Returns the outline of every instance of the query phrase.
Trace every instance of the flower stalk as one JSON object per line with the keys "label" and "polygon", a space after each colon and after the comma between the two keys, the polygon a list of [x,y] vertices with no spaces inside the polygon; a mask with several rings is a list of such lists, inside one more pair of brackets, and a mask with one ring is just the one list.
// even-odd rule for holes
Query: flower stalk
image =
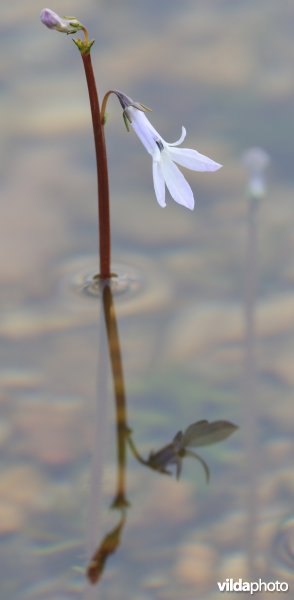
{"label": "flower stalk", "polygon": [[92,118],[96,160],[98,193],[99,241],[100,271],[99,279],[107,279],[111,277],[111,244],[110,221],[109,190],[107,157],[104,130],[104,126],[101,120],[101,116],[97,89],[92,64],[90,51],[81,52],[81,56],[83,63],[87,84]]}
{"label": "flower stalk", "polygon": [[90,40],[86,27],[75,17],[61,17],[50,9],[46,8],[41,11],[40,19],[46,27],[68,35],[82,31],[84,38],[72,39],[80,52],[87,82],[93,129],[96,160],[98,199],[98,220],[100,271],[95,279],[107,280],[112,277],[111,268],[111,241],[108,170],[104,130],[106,119],[106,107],[109,96],[115,93],[123,110],[123,117],[127,130],[133,129],[152,159],[152,172],[155,195],[158,203],[161,207],[166,207],[166,188],[175,202],[193,211],[195,203],[193,192],[188,182],[178,166],[195,171],[217,171],[222,165],[193,149],[187,148],[178,148],[186,136],[186,129],[182,126],[182,133],[179,140],[173,143],[166,142],[153,126],[147,118],[145,112],[152,110],[143,104],[135,101],[121,91],[115,90],[109,90],[104,96],[100,110],[97,88],[91,60],[91,50],[94,40]]}
{"label": "flower stalk", "polygon": [[89,40],[88,29],[74,17],[61,17],[50,9],[46,8],[41,11],[40,18],[43,24],[47,27],[68,35],[82,30],[85,39],[72,39],[80,52],[83,63],[87,83],[91,112],[95,147],[97,178],[98,198],[98,223],[99,243],[100,271],[97,277],[104,280],[111,278],[111,245],[110,222],[109,191],[107,157],[104,133],[104,126],[101,117],[98,95],[91,59],[91,48],[95,40]]}

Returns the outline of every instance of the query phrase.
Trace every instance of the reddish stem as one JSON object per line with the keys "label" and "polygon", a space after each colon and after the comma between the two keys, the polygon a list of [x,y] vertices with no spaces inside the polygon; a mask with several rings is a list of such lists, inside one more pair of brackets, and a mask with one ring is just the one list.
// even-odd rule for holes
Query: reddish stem
{"label": "reddish stem", "polygon": [[90,52],[81,52],[88,88],[92,119],[95,146],[98,188],[99,241],[100,265],[100,273],[99,275],[101,279],[107,279],[111,277],[110,261],[111,251],[110,218],[107,158],[104,131],[104,127],[101,122],[101,117],[97,89],[92,65]]}

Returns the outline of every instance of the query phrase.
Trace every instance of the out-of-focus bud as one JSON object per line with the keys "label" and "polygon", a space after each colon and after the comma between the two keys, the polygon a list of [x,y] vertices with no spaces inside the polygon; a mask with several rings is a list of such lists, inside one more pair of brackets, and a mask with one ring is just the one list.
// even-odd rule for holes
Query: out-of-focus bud
{"label": "out-of-focus bud", "polygon": [[270,162],[270,158],[266,151],[259,147],[254,147],[249,149],[243,154],[242,159],[242,163],[247,169],[249,175],[248,186],[248,192],[250,197],[258,199],[264,196],[266,191],[266,183],[265,172]]}

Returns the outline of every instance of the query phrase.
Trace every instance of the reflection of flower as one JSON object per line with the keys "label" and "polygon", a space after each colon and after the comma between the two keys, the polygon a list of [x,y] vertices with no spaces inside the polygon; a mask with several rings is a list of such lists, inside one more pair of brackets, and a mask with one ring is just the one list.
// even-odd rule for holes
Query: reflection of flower
{"label": "reflection of flower", "polygon": [[209,422],[206,420],[200,420],[188,426],[184,432],[180,431],[176,434],[171,443],[163,447],[155,452],[151,452],[147,460],[142,457],[137,450],[129,431],[128,442],[132,452],[138,461],[142,464],[162,473],[171,474],[167,467],[176,464],[176,477],[179,479],[182,467],[182,459],[187,456],[197,459],[203,466],[206,475],[207,483],[209,480],[209,469],[205,461],[197,454],[188,449],[192,447],[199,447],[213,444],[224,440],[234,433],[238,427],[232,423],[224,420]]}
{"label": "reflection of flower", "polygon": [[62,18],[56,13],[50,9],[45,8],[41,11],[40,16],[41,22],[50,29],[54,29],[60,32],[70,34],[74,33],[79,30],[83,29],[83,27],[79,21],[74,17],[66,17]]}
{"label": "reflection of flower", "polygon": [[143,111],[130,104],[125,108],[124,113],[132,127],[146,149],[153,159],[153,179],[155,192],[158,203],[162,207],[166,207],[165,194],[165,186],[167,187],[173,199],[178,203],[192,210],[194,207],[194,197],[190,186],[181,172],[178,168],[175,163],[192,170],[199,171],[217,171],[222,165],[192,149],[182,148],[175,148],[185,140],[186,132],[184,126],[182,129],[182,135],[178,141],[170,144],[163,140],[163,139],[150,123]]}

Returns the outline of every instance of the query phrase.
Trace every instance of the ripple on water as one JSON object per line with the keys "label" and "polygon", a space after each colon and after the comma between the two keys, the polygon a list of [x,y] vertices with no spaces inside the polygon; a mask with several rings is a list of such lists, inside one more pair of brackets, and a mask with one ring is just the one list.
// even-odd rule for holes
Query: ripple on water
{"label": "ripple on water", "polygon": [[[156,261],[143,257],[125,256],[121,262],[113,263],[113,277],[109,280],[117,308],[122,314],[136,314],[166,308],[172,298],[171,283]],[[94,299],[101,298],[105,284],[97,275],[97,257],[80,257],[64,265],[63,291],[68,297],[68,293],[75,292],[81,307],[81,302],[89,311],[89,304],[84,302],[85,298]]]}
{"label": "ripple on water", "polygon": [[275,536],[273,543],[272,556],[273,556],[274,566],[285,573],[289,575],[294,573],[294,517],[291,517],[285,520]]}
{"label": "ripple on water", "polygon": [[22,592],[21,600],[74,600],[74,598],[81,598],[84,585],[84,575],[76,575],[73,570],[71,578],[71,582],[62,582],[61,578],[51,578],[30,586],[26,590]]}
{"label": "ripple on water", "polygon": [[114,297],[118,297],[127,295],[129,297],[133,297],[140,293],[144,287],[144,283],[139,273],[136,273],[134,269],[132,270],[124,265],[116,266],[115,272],[112,275],[110,279],[104,280],[99,277],[99,275],[93,275],[93,272],[87,272],[82,276],[82,281],[80,282],[79,291],[84,294],[91,297],[102,297],[103,291],[106,285],[110,286]]}

